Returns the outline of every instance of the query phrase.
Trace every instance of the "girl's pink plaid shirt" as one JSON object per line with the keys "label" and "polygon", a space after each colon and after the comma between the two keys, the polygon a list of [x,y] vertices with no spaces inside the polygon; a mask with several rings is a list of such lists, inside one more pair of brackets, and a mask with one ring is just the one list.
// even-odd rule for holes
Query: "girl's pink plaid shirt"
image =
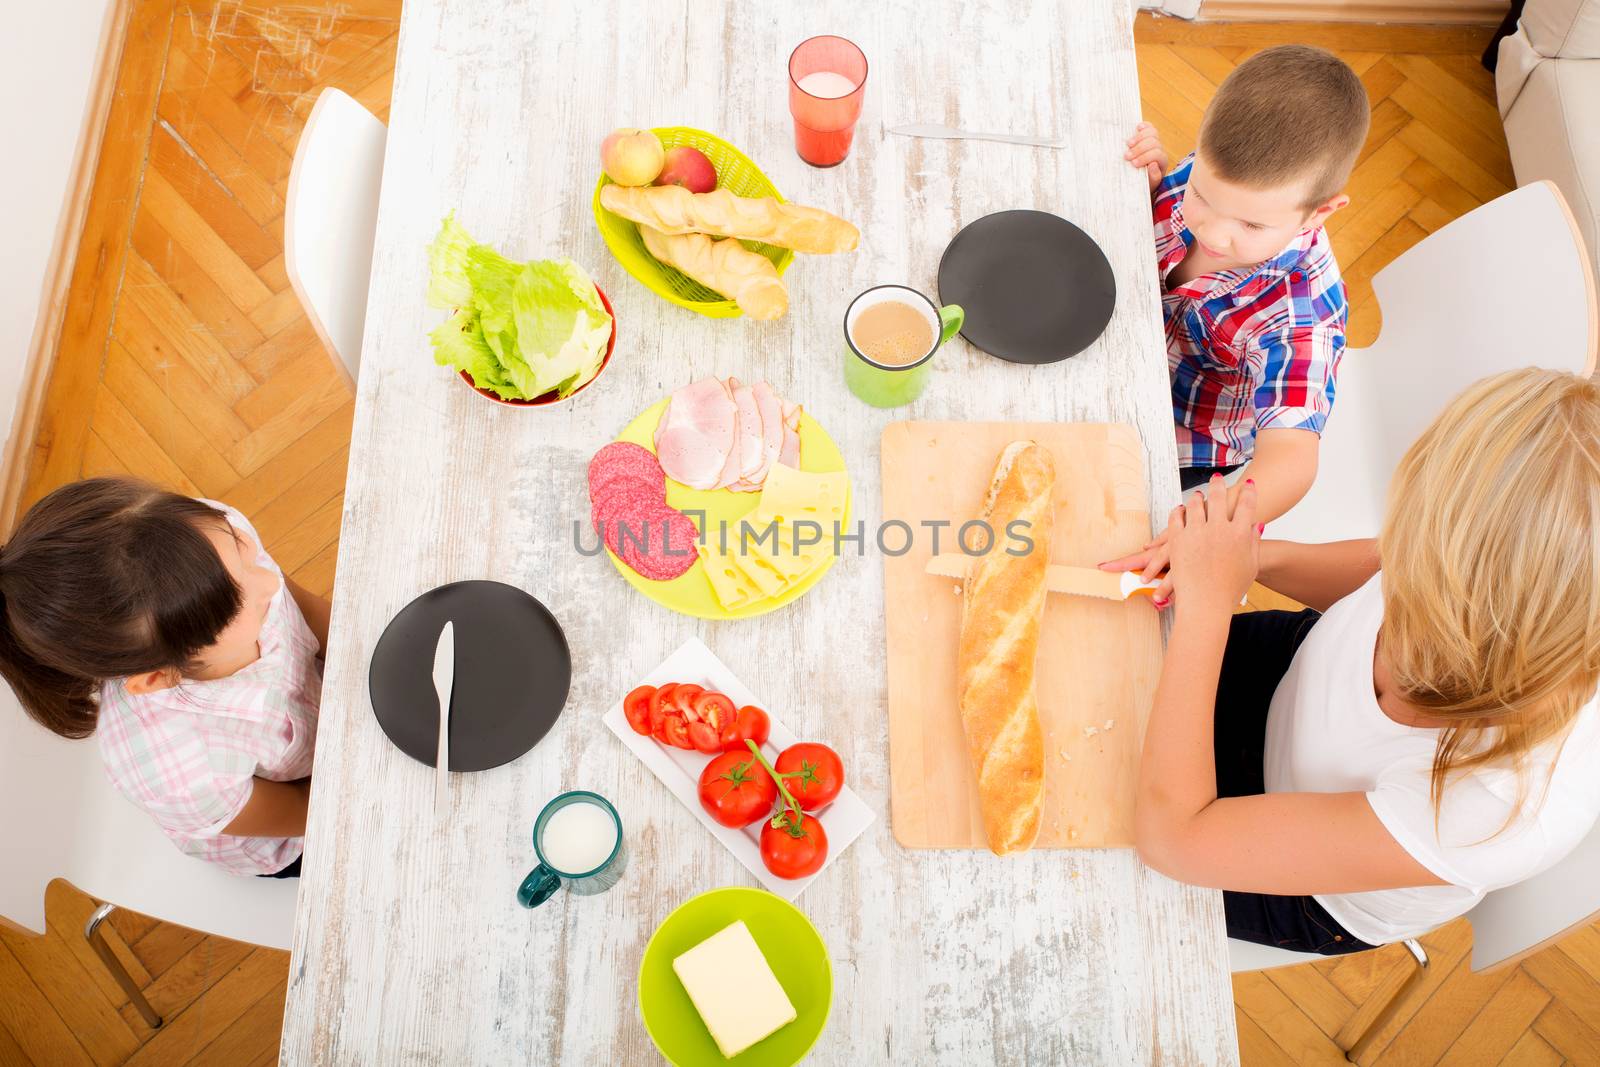
{"label": "girl's pink plaid shirt", "polygon": [[[102,685],[96,735],[110,780],[127,798],[147,812],[183,852],[243,875],[273,874],[292,863],[303,851],[303,838],[241,837],[221,833],[248,801],[254,776],[288,782],[311,774],[322,678],[317,642],[287,586],[282,584],[270,604],[259,638],[260,659],[225,679],[184,681],[175,687],[139,697],[129,693],[118,679]],[[233,526],[261,544],[255,530],[236,510],[208,501],[225,511]],[[261,549],[256,562],[283,577],[275,562]]]}

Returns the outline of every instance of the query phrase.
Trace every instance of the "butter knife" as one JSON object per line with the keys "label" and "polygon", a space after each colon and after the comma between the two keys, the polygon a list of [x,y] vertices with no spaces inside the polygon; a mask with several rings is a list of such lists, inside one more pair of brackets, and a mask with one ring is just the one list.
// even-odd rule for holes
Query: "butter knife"
{"label": "butter knife", "polygon": [[998,133],[988,133],[963,130],[939,124],[908,124],[887,128],[888,133],[906,136],[941,139],[974,139],[1061,149],[1066,146],[1059,140]]}
{"label": "butter knife", "polygon": [[441,819],[447,812],[447,778],[449,762],[449,725],[455,663],[453,621],[446,621],[439,637],[433,665],[433,680],[438,700],[439,722],[436,758],[435,815]]}

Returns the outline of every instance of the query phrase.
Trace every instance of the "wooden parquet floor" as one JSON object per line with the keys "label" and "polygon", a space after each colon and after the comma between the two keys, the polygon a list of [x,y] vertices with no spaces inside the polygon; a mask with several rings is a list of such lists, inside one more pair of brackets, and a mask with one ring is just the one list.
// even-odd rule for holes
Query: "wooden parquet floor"
{"label": "wooden parquet floor", "polygon": [[[338,85],[386,119],[399,0],[301,1],[279,7],[189,0],[134,0],[134,15],[69,302],[63,342],[30,461],[24,505],[66,481],[101,472],[129,472],[234,504],[250,515],[283,568],[314,592],[331,591],[352,406],[288,287],[282,256],[283,201],[296,136],[318,90]],[[1160,127],[1175,158],[1191,148],[1204,106],[1227,71],[1258,48],[1289,39],[1331,46],[1360,72],[1374,104],[1373,134],[1350,186],[1354,204],[1329,225],[1352,297],[1352,343],[1370,344],[1381,319],[1370,294],[1372,273],[1434,229],[1513,186],[1488,76],[1476,65],[1487,31],[1301,24],[1198,26],[1141,17],[1136,30],[1145,115]],[[123,912],[112,919],[114,946],[168,1022],[159,1032],[147,1028],[80,938],[92,901],[63,882],[48,892],[49,934],[35,939],[0,930],[0,1067],[28,1064],[267,1064],[275,1061],[288,963],[286,953],[256,949]],[[1600,928],[1591,927],[1499,974],[1475,977],[1465,969],[1471,930],[1456,922],[1425,938],[1435,959],[1426,982],[1379,1037],[1366,1063],[1600,1064]],[[1396,949],[1234,979],[1242,1057],[1248,1066],[1341,1062],[1337,1048],[1404,976],[1406,964]]]}

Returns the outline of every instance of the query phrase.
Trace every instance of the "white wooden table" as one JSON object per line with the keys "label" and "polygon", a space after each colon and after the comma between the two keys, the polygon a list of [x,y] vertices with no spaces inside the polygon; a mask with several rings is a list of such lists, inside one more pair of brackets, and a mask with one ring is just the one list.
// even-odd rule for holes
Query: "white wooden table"
{"label": "white wooden table", "polygon": [[[798,603],[758,620],[713,625],[668,613],[629,589],[606,560],[573,550],[573,522],[587,522],[586,460],[637,412],[677,386],[711,373],[768,380],[826,425],[849,460],[858,516],[873,526],[879,511],[878,436],[890,418],[1127,421],[1138,428],[1147,451],[1152,514],[1164,516],[1178,495],[1145,182],[1120,157],[1139,112],[1129,1],[795,4],[655,0],[560,5],[533,0],[405,0],[283,1045],[285,1064],[647,1064],[657,1059],[636,1012],[635,972],[649,934],[676,904],[706,888],[754,881],[599,723],[605,709],[688,636],[699,635],[799,734],[829,740],[879,819],[798,901],[826,939],[836,975],[833,1011],[812,1063],[1236,1063],[1237,1053],[1220,899],[1143,870],[1131,851],[1049,851],[1000,860],[985,853],[905,852],[889,827],[881,557],[846,557]],[[661,302],[624,273],[602,244],[589,212],[601,138],[614,126],[677,124],[715,130],[748,151],[790,199],[840,212],[862,228],[854,255],[800,258],[789,271],[791,313],[778,323],[709,320]],[[1103,245],[1118,276],[1118,311],[1098,344],[1068,363],[1034,369],[1005,364],[956,342],[919,403],[890,415],[853,400],[840,377],[840,319],[850,296],[875,283],[901,280],[934,294],[938,256],[959,227],[996,209],[1047,208],[1075,221]],[[368,658],[387,620],[415,595],[444,582],[484,576],[518,585],[542,599],[566,628],[575,670],[566,714],[542,744],[510,766],[452,779],[453,817],[441,828],[433,818],[431,772],[387,743],[366,696]],[[620,336],[611,368],[574,403],[546,412],[490,405],[432,363],[425,334],[442,316],[424,306],[427,243],[452,208],[472,233],[516,257],[569,256],[588,266],[615,304]],[[623,884],[599,898],[560,897],[530,913],[513,896],[532,860],[530,824],[545,799],[576,786],[612,797],[624,817],[632,858]],[[785,62],[795,43],[822,31],[854,39],[870,58],[867,102],[850,159],[834,170],[811,170],[792,151]],[[883,127],[913,120],[1063,136],[1070,150],[888,137]]]}

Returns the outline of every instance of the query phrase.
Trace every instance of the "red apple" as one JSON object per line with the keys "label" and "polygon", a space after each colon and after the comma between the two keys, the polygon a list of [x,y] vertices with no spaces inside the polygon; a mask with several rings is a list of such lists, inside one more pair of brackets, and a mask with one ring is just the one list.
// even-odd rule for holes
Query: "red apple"
{"label": "red apple", "polygon": [[700,150],[687,146],[677,146],[665,152],[665,164],[654,181],[655,185],[679,185],[694,193],[710,192],[717,187],[717,175],[711,162]]}
{"label": "red apple", "polygon": [[625,186],[642,186],[650,184],[661,171],[664,160],[663,148],[654,131],[632,128],[622,128],[614,131],[603,140],[601,147],[601,158],[603,169],[613,182]]}

